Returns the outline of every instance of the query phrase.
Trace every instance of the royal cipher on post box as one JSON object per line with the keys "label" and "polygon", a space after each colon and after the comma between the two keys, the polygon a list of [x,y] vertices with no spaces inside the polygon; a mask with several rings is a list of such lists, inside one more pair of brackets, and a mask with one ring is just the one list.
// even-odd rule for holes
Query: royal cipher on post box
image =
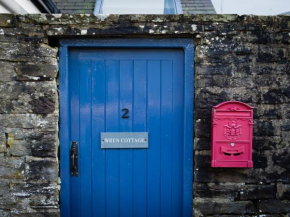
{"label": "royal cipher on post box", "polygon": [[213,107],[212,112],[212,148],[211,167],[232,167],[249,168],[253,167],[252,154],[252,143],[253,121],[253,107],[241,102],[237,101],[230,101],[221,103]]}

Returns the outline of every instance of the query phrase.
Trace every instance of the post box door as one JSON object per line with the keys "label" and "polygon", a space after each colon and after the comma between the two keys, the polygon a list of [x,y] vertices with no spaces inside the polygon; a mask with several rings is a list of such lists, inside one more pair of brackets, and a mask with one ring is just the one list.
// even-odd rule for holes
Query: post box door
{"label": "post box door", "polygon": [[[184,143],[184,119],[185,107],[184,82],[184,52],[180,49],[127,49],[105,48],[103,49],[71,49],[69,53],[69,93],[70,127],[69,131],[71,144],[77,145],[77,152],[74,150],[71,156],[76,162],[77,171],[73,171],[70,177],[70,216],[74,217],[133,216],[139,217],[146,216],[191,216],[191,199],[185,202],[184,185],[184,149],[185,145],[193,145]],[[100,140],[102,132],[148,132],[148,148],[114,148],[110,149],[102,148]],[[192,168],[186,168],[187,173],[192,173]],[[192,186],[191,182],[186,184]]]}

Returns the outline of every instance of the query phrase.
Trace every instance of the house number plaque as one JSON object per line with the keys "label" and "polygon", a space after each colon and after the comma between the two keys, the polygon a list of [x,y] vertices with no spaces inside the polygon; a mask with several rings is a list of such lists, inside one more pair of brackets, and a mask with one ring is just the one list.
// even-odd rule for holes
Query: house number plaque
{"label": "house number plaque", "polygon": [[148,132],[102,132],[101,135],[101,148],[148,148]]}

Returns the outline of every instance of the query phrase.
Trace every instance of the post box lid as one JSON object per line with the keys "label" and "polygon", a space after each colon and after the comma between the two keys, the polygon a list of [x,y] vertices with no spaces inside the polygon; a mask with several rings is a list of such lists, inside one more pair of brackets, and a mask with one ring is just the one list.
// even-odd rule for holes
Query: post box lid
{"label": "post box lid", "polygon": [[252,110],[255,108],[245,103],[238,101],[226,101],[228,102],[224,102],[217,105],[213,107],[214,109],[223,110],[235,111],[242,110]]}

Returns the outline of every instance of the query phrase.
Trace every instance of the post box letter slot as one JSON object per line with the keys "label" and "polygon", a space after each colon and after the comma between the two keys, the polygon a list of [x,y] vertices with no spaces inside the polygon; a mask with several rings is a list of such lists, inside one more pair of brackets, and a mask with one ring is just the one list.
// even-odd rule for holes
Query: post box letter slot
{"label": "post box letter slot", "polygon": [[236,148],[237,149],[229,148],[222,146],[221,149],[221,153],[225,154],[226,155],[230,155],[234,154],[232,155],[237,156],[244,153],[244,147]]}

